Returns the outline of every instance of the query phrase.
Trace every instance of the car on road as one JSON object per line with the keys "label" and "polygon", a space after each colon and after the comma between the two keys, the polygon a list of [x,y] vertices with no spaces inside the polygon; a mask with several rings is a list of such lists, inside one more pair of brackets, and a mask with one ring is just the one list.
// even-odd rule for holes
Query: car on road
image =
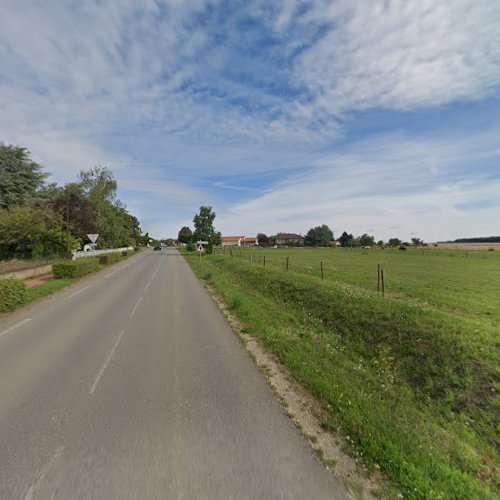
{"label": "car on road", "polygon": [[156,245],[154,248],[155,251],[157,251],[157,250],[161,251],[161,249],[162,249],[160,245]]}

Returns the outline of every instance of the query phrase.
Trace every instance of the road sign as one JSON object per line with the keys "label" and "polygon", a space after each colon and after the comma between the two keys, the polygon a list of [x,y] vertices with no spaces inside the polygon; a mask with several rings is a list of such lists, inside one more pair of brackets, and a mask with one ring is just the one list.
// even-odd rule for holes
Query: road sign
{"label": "road sign", "polygon": [[200,243],[197,248],[197,252],[203,252],[205,251],[202,245]]}
{"label": "road sign", "polygon": [[197,241],[197,244],[200,245],[208,245],[208,241]]}
{"label": "road sign", "polygon": [[95,243],[99,235],[100,234],[87,234],[87,236],[92,243]]}

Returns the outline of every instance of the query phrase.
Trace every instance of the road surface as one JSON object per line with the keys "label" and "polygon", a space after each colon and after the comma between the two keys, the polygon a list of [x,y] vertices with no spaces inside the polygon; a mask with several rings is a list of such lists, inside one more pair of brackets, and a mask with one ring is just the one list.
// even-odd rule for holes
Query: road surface
{"label": "road surface", "polygon": [[300,499],[347,498],[344,486],[327,471],[283,411],[269,387],[183,258],[173,248],[159,252],[147,251],[85,279],[50,298],[0,320],[0,499],[226,499],[233,498],[266,499],[296,498]]}

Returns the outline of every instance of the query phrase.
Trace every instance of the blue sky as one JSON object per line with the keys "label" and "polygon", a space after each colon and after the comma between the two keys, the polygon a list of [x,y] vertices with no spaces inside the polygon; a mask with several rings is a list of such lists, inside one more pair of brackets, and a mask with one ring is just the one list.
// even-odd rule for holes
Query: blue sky
{"label": "blue sky", "polygon": [[59,183],[73,181],[78,171],[98,164],[110,166],[118,180],[120,197],[141,221],[143,228],[158,237],[175,236],[182,225],[189,225],[200,205],[212,205],[217,214],[216,226],[225,234],[275,233],[279,231],[305,232],[312,226],[328,223],[337,236],[344,230],[356,234],[368,232],[380,238],[420,236],[427,241],[500,234],[500,3],[495,0],[308,1],[304,0],[250,1],[180,0],[51,1],[4,0],[0,24],[0,141],[27,146]]}

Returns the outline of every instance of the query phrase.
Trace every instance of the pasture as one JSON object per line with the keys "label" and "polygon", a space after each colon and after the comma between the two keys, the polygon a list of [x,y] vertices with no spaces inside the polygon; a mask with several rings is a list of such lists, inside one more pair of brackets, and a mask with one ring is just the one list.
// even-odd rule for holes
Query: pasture
{"label": "pasture", "polygon": [[[288,256],[288,271],[320,277],[322,260],[324,280],[341,282],[359,287],[369,292],[377,292],[377,266],[381,265],[384,269],[385,295],[394,298],[417,303],[421,305],[484,321],[496,325],[500,325],[500,252],[449,251],[429,249],[413,249],[403,252],[393,249],[381,250],[377,248],[367,250],[343,248],[232,248],[232,257],[263,266],[265,257],[267,267],[286,272]],[[231,248],[216,251],[227,258],[231,258]]]}
{"label": "pasture", "polygon": [[[318,400],[329,416],[324,420],[324,427],[340,431],[347,437],[354,453],[370,468],[380,468],[407,498],[494,498],[499,484],[499,390],[500,252],[458,252],[412,249],[406,251],[370,249],[233,248],[210,255],[185,254],[195,273],[218,293],[249,334],[260,340]],[[384,267],[386,282],[385,296],[377,292],[377,267],[380,263]],[[323,262],[324,279],[320,278],[320,262]]]}

